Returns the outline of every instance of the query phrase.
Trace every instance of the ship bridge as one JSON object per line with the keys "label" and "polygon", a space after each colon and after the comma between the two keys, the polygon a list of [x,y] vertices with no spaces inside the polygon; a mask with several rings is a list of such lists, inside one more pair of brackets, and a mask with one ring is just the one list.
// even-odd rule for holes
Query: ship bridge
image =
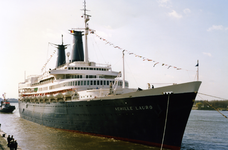
{"label": "ship bridge", "polygon": [[[49,71],[49,74],[52,75],[56,76],[58,80],[58,76],[65,75],[65,76],[80,75],[84,76],[83,78],[89,78],[85,76],[97,76],[99,78],[104,78],[113,79],[117,77],[119,73],[120,72],[114,71],[113,72],[110,65],[97,65],[93,62],[88,63],[82,62],[74,62],[67,65],[64,66],[66,67],[57,68]],[[65,78],[67,78],[66,76]]]}

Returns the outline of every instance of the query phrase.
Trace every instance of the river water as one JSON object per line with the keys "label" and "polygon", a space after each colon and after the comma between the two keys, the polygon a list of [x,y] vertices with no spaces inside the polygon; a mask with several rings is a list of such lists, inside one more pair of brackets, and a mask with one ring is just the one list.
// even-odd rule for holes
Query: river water
{"label": "river water", "polygon": [[[19,111],[17,107],[17,103],[15,103],[16,109],[12,114],[6,114],[0,113],[0,117],[1,129],[9,135],[13,135],[18,142],[19,146],[24,150],[108,150],[153,150],[159,148],[156,148],[139,144],[126,142],[107,138],[99,137],[61,130],[47,127],[25,120],[19,117]],[[185,132],[182,143],[182,150],[223,150],[228,149],[228,120],[216,111],[204,111],[192,110]],[[226,116],[228,116],[228,111],[222,111]]]}

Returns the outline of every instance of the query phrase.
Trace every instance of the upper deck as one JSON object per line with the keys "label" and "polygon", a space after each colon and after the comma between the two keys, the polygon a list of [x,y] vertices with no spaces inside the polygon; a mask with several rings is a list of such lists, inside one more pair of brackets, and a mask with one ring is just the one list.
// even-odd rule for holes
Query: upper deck
{"label": "upper deck", "polygon": [[[46,72],[41,75],[35,76],[33,76],[27,79],[23,82],[19,83],[19,95],[21,94],[26,95],[30,95],[48,93],[61,91],[66,90],[71,90],[73,89],[79,91],[83,90],[87,90],[101,88],[109,88],[110,83],[114,84],[115,78],[117,77],[121,77],[121,73],[120,72],[112,71],[111,66],[109,65],[97,65],[94,63],[76,62],[72,62],[74,63],[65,64],[54,69],[50,70]],[[118,87],[121,87],[123,83],[120,79],[118,82]],[[128,83],[129,82],[125,81],[125,86],[126,84],[128,88]]]}

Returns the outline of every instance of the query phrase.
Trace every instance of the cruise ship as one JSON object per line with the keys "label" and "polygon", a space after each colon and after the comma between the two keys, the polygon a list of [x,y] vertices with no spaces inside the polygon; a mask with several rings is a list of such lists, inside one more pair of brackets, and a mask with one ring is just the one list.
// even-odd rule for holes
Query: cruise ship
{"label": "cruise ship", "polygon": [[[97,64],[88,60],[87,36],[94,31],[89,28],[88,22],[90,17],[87,13],[85,5],[84,8],[84,16],[85,27],[83,30],[75,29],[70,29],[68,34],[71,34],[73,39],[72,50],[71,54],[64,52],[69,45],[59,44],[54,44],[57,50],[56,68],[48,70],[39,75],[29,76],[22,82],[18,83],[19,103],[19,109],[20,117],[25,119],[45,126],[73,131],[82,133],[111,138],[154,146],[164,148],[179,150],[181,147],[182,140],[186,125],[196,96],[201,83],[200,81],[196,81],[160,87],[156,88],[148,87],[148,89],[133,88],[129,88],[129,83],[125,80],[124,71],[113,71],[110,65],[103,65]],[[69,55],[72,58],[69,60]]]}

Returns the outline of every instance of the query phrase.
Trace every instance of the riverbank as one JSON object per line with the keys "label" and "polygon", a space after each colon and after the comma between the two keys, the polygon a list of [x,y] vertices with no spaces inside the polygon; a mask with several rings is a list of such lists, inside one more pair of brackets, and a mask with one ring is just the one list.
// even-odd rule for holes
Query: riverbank
{"label": "riverbank", "polygon": [[[0,150],[10,150],[10,149],[7,145],[7,134],[1,130],[0,131]],[[17,150],[23,150],[18,146]],[[4,138],[3,136],[4,134]]]}
{"label": "riverbank", "polygon": [[0,139],[0,150],[10,150],[10,149],[7,145],[7,140],[3,137],[4,131],[3,133],[0,129],[0,136],[1,134]]}

